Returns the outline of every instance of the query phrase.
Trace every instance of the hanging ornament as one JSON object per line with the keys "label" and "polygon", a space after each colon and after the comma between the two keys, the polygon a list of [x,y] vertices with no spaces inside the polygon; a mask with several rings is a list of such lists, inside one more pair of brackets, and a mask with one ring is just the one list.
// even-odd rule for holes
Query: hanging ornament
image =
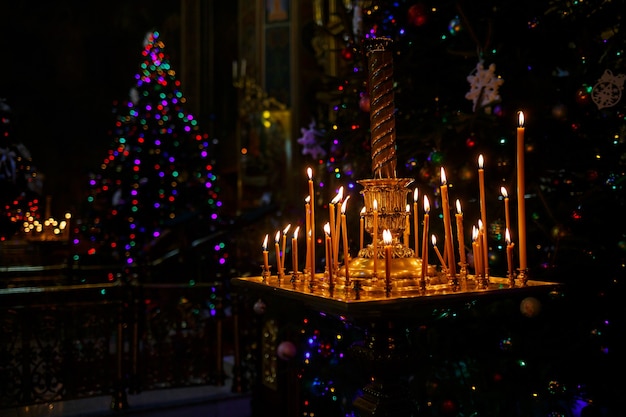
{"label": "hanging ornament", "polygon": [[478,63],[475,69],[467,78],[467,80],[470,84],[470,91],[465,96],[466,99],[473,101],[473,111],[475,112],[479,106],[483,108],[500,101],[499,88],[504,83],[503,79],[495,74],[495,64],[491,63],[487,69],[484,68],[483,62],[481,59]]}
{"label": "hanging ornament", "polygon": [[289,360],[293,359],[296,355],[297,350],[295,344],[290,341],[283,341],[278,345],[277,350],[277,356],[282,360]]}
{"label": "hanging ornament", "polygon": [[427,14],[427,10],[425,5],[421,3],[417,3],[409,7],[407,14],[407,19],[409,23],[417,27],[419,27],[427,23],[428,18]]}
{"label": "hanging ornament", "polygon": [[520,310],[523,315],[530,318],[535,317],[538,315],[541,309],[541,303],[537,298],[533,297],[526,297],[521,301],[520,306]]}
{"label": "hanging ornament", "polygon": [[610,70],[606,69],[605,71],[594,86],[591,95],[594,103],[595,103],[599,110],[605,108],[615,106],[621,99],[624,82],[626,78],[625,74],[614,75]]}
{"label": "hanging ornament", "polygon": [[589,90],[588,86],[584,85],[583,85],[576,91],[576,95],[575,99],[578,104],[583,105],[587,105],[591,99],[591,95],[589,94]]}
{"label": "hanging ornament", "polygon": [[255,303],[253,307],[253,310],[256,314],[261,315],[265,313],[266,309],[266,305],[264,301],[260,299],[258,299]]}

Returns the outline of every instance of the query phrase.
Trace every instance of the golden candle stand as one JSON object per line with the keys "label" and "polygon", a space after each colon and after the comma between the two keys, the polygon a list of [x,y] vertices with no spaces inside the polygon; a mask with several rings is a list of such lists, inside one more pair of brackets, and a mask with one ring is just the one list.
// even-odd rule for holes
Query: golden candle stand
{"label": "golden candle stand", "polygon": [[[513,320],[521,314],[519,308],[525,298],[533,297],[545,303],[547,299],[558,299],[561,284],[528,280],[524,286],[510,287],[509,278],[490,277],[487,289],[478,286],[473,276],[469,276],[465,287],[458,290],[451,290],[448,284],[428,284],[425,293],[421,290],[419,284],[410,280],[395,280],[389,294],[385,293],[384,284],[374,285],[365,278],[353,278],[349,287],[339,280],[333,286],[324,281],[328,277],[323,272],[315,275],[316,283],[309,286],[309,276],[299,273],[290,280],[279,280],[279,276],[233,278],[232,283],[237,293],[250,295],[249,299],[260,299],[266,304],[268,317],[274,317],[291,319],[301,314],[306,318],[307,312],[321,314],[328,319],[351,323],[362,330],[363,343],[355,343],[347,353],[348,359],[358,364],[359,371],[369,375],[364,379],[361,393],[352,403],[362,416],[415,415],[414,402],[410,401],[402,382],[412,370],[419,369],[423,346],[416,346],[409,341],[407,334],[433,321],[433,311],[461,312],[459,320],[475,320],[468,305],[475,309],[480,306],[496,318],[509,317]],[[297,408],[300,398],[288,396],[288,401],[296,403],[289,406]],[[490,320],[488,316],[483,326],[490,326]],[[276,375],[275,369],[269,374]]]}
{"label": "golden candle stand", "polygon": [[[517,299],[517,304],[526,297],[547,298],[559,292],[560,283],[530,280],[527,269],[519,270],[517,276],[492,277],[486,272],[477,276],[469,274],[467,265],[460,264],[459,274],[454,267],[438,269],[428,263],[424,266],[421,258],[407,245],[401,244],[399,238],[405,230],[409,214],[406,210],[408,187],[414,179],[395,178],[396,164],[393,89],[393,62],[389,38],[372,39],[368,55],[370,111],[373,179],[360,180],[365,207],[364,228],[372,237],[372,243],[360,250],[356,259],[345,259],[341,268],[328,261],[324,273],[280,270],[275,276],[265,266],[260,277],[233,278],[233,285],[273,305],[288,317],[294,315],[293,311],[302,308],[352,322],[364,328],[364,343],[353,349],[352,354],[361,361],[370,374],[368,383],[353,404],[365,416],[416,415],[398,377],[407,372],[416,360],[406,339],[406,329],[419,327],[420,322],[426,322],[434,310],[467,310],[467,305],[486,304]],[[383,230],[391,232],[391,242],[383,242]],[[489,308],[489,314],[513,315],[511,311],[495,313],[496,309]],[[470,314],[467,320],[474,320]]]}

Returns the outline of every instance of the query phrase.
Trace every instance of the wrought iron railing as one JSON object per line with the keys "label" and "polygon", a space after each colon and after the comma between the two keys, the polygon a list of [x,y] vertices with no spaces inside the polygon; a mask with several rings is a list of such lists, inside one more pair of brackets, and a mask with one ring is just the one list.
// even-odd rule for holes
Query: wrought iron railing
{"label": "wrought iron railing", "polygon": [[229,320],[224,304],[225,295],[222,282],[187,284],[141,284],[125,277],[109,283],[66,285],[24,286],[0,289],[0,409],[4,409],[112,394],[112,408],[126,408],[126,394],[156,389],[223,384],[225,379],[223,364],[224,353],[233,345],[223,339],[224,320]]}

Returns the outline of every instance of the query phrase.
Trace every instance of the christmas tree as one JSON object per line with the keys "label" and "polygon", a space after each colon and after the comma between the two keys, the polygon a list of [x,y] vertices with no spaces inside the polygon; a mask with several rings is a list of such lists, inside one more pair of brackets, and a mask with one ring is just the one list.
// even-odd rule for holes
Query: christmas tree
{"label": "christmas tree", "polygon": [[18,231],[26,219],[36,220],[40,219],[42,215],[41,177],[33,163],[31,155],[26,146],[14,137],[12,122],[12,108],[5,102],[0,100],[0,211],[1,215],[0,224],[0,240],[11,239]]}
{"label": "christmas tree", "polygon": [[[91,175],[85,222],[80,227],[82,238],[76,243],[84,255],[91,255],[95,262],[118,262],[127,265],[143,265],[153,261],[171,248],[171,239],[177,240],[175,247],[190,246],[191,240],[214,233],[219,219],[218,210],[220,205],[211,152],[211,141],[206,134],[202,133],[194,116],[185,110],[186,100],[181,90],[181,84],[171,66],[158,32],[152,32],[146,37],[140,66],[129,99],[114,109],[115,123],[112,131],[113,145],[104,159],[98,172]],[[218,264],[224,264],[224,243],[215,244],[212,259]],[[84,256],[75,258],[80,262],[89,262]]]}
{"label": "christmas tree", "polygon": [[[515,136],[519,110],[526,114],[526,192],[529,264],[532,279],[564,282],[567,289],[555,309],[529,321],[522,313],[517,321],[507,322],[473,305],[465,312],[433,308],[432,321],[404,329],[420,355],[421,363],[404,365],[406,396],[415,400],[415,415],[466,416],[534,415],[574,416],[619,415],[619,395],[624,383],[609,383],[602,375],[621,364],[619,335],[624,324],[618,305],[624,293],[626,225],[621,214],[625,210],[626,104],[622,96],[626,70],[623,56],[626,39],[620,25],[626,10],[625,1],[601,2],[435,2],[407,1],[348,2],[314,12],[315,30],[308,31],[308,45],[319,65],[312,124],[302,128],[301,151],[315,165],[319,183],[333,184],[336,179],[349,188],[359,189],[357,180],[370,177],[370,124],[366,48],[369,39],[384,37],[393,40],[398,169],[398,178],[415,178],[415,186],[433,201],[439,200],[440,168],[445,165],[453,194],[463,199],[466,217],[478,218],[477,160],[480,154],[485,156],[490,267],[494,276],[505,274],[503,187],[515,191],[516,161]],[[302,322],[288,321],[284,330],[298,353],[292,364],[303,383],[302,410],[320,415],[355,415],[352,402],[362,385],[354,382],[358,366],[346,363],[346,352],[353,347],[352,326],[312,315]]]}

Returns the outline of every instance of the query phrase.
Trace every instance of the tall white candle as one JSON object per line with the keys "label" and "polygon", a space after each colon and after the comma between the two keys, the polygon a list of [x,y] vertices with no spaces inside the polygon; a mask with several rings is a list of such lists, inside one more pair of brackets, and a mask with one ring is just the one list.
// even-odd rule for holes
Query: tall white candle
{"label": "tall white candle", "polygon": [[518,211],[518,233],[520,270],[527,270],[526,233],[525,202],[525,179],[524,156],[525,151],[524,136],[525,129],[524,126],[525,120],[523,112],[521,110],[518,115],[517,142],[517,189]]}
{"label": "tall white candle", "polygon": [[350,196],[347,196],[343,203],[341,211],[341,224],[343,239],[344,264],[345,270],[345,283],[346,287],[350,285],[349,266],[350,257],[349,254],[349,248],[347,232],[347,222],[345,213],[347,209],[347,203]]}
{"label": "tall white candle", "polygon": [[298,272],[298,245],[297,241],[299,229],[300,228],[299,226],[295,228],[292,239],[292,262],[293,272],[296,273]]}
{"label": "tall white candle", "polygon": [[[487,226],[485,187],[484,172],[484,159],[482,153],[478,159],[478,165],[480,201],[480,207],[481,219],[484,227],[486,228]],[[483,257],[482,261],[485,277],[488,276],[488,249],[487,234],[485,230],[484,238],[480,240],[482,244],[481,251]]]}
{"label": "tall white candle", "polygon": [[316,246],[315,237],[315,196],[314,187],[312,179],[312,168],[307,168],[308,181],[310,201],[310,234],[311,238],[310,251],[310,267],[311,283],[313,283],[315,278],[316,267],[315,260],[315,244]]}
{"label": "tall white candle", "polygon": [[[281,255],[281,265],[284,269],[285,268],[285,262],[286,246],[287,234],[292,224],[288,224],[283,230],[282,248]],[[285,272],[284,270],[282,271]]]}
{"label": "tall white candle", "polygon": [[453,244],[449,203],[447,180],[446,178],[445,171],[442,166],[441,171],[441,186],[440,186],[442,201],[443,218],[444,222],[445,242],[445,251],[447,259],[447,270],[451,276],[455,277],[456,273],[455,257],[453,251]]}
{"label": "tall white candle", "polygon": [[429,219],[429,215],[430,207],[428,197],[424,195],[424,218],[423,227],[422,248],[421,283],[422,287],[425,283],[425,279],[428,271],[428,245]]}

